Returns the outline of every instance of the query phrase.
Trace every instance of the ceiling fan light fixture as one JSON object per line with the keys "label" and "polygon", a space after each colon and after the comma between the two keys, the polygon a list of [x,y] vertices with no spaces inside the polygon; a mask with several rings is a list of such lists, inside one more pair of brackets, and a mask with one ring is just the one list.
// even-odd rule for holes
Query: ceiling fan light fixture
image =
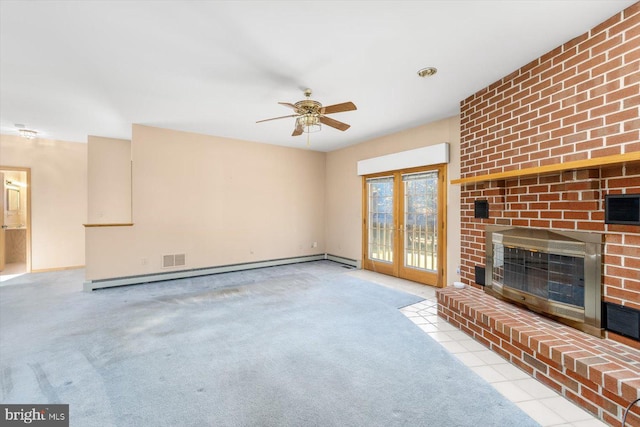
{"label": "ceiling fan light fixture", "polygon": [[301,116],[297,119],[298,121],[298,126],[303,127],[303,132],[308,133],[313,133],[321,131],[321,125],[319,121],[319,116],[312,114],[306,114]]}
{"label": "ceiling fan light fixture", "polygon": [[418,76],[423,77],[423,78],[432,76],[436,74],[437,72],[437,68],[433,67],[427,67],[422,69],[421,69],[417,72]]}
{"label": "ceiling fan light fixture", "polygon": [[312,125],[305,127],[304,132],[307,133],[313,133],[321,131],[321,125],[319,124],[315,124],[313,125]]}

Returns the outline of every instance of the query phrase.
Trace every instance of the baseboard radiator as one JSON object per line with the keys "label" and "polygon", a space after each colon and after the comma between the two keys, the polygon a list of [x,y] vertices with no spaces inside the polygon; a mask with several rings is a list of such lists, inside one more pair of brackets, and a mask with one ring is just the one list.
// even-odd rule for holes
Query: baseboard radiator
{"label": "baseboard radiator", "polygon": [[83,291],[92,291],[98,289],[147,283],[177,279],[224,273],[293,264],[322,260],[328,260],[354,267],[360,269],[361,265],[360,261],[329,254],[318,254],[313,255],[245,263],[211,267],[148,274],[124,277],[94,280],[89,280],[84,282],[83,287]]}

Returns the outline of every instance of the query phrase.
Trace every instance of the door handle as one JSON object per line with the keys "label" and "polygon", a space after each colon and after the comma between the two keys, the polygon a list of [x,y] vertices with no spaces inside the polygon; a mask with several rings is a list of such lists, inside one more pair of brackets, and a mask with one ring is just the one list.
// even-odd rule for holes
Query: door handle
{"label": "door handle", "polygon": [[6,225],[2,225],[1,227],[2,229],[6,229],[9,227]]}

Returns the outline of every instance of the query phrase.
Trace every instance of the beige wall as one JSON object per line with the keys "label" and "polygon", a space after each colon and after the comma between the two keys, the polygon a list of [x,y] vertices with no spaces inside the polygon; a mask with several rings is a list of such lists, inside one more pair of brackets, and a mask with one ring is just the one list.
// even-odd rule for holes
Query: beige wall
{"label": "beige wall", "polygon": [[0,135],[0,166],[31,168],[31,218],[32,224],[31,237],[32,241],[31,252],[32,267],[33,271],[81,266],[85,263],[83,222],[87,219],[87,144],[50,140],[41,138],[30,140],[10,135]]}
{"label": "beige wall", "polygon": [[[326,252],[330,254],[358,260],[362,259],[362,182],[356,171],[357,161],[444,142],[450,143],[450,162],[448,168],[448,180],[459,178],[460,168],[460,143],[459,116],[450,118],[407,130],[332,152],[327,154],[326,206]],[[460,261],[460,186],[448,186],[447,233],[447,282],[457,280],[456,270]]]}
{"label": "beige wall", "polygon": [[129,140],[116,139],[93,136],[88,136],[88,216],[87,220],[88,224],[123,223],[131,223],[131,144]]}
{"label": "beige wall", "polygon": [[[359,160],[444,142],[451,143],[449,179],[459,178],[459,119],[454,117],[329,153],[316,152],[134,125],[132,142],[90,136],[99,149],[90,154],[89,145],[41,139],[30,140],[8,135],[0,135],[0,165],[32,168],[32,263],[35,270],[72,267],[85,264],[85,248],[88,280],[170,271],[161,267],[161,256],[167,254],[187,254],[187,269],[325,253],[356,259],[361,259],[361,182],[356,173],[356,164]],[[453,186],[448,189],[448,278],[452,281],[459,261],[459,187]],[[101,188],[110,168],[87,170],[87,162],[98,163],[101,156],[114,160],[121,170],[117,175],[122,178],[109,187],[109,198]],[[82,228],[85,222],[126,222],[120,213],[133,210],[134,227]],[[133,176],[127,176],[126,158],[133,158]],[[127,187],[132,188],[131,197],[124,197]]]}
{"label": "beige wall", "polygon": [[[161,267],[162,255],[186,254],[187,264],[184,268],[199,268],[324,253],[325,224],[324,219],[325,153],[295,149],[150,127],[134,125],[132,142],[133,227],[87,228],[86,250],[87,256],[86,279],[91,280],[170,271]],[[312,248],[312,242],[317,242],[317,248]]]}

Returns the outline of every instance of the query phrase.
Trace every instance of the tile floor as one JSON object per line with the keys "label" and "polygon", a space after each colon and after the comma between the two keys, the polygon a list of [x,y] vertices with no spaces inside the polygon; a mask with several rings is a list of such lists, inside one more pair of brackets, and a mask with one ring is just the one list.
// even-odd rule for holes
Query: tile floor
{"label": "tile floor", "polygon": [[437,316],[437,303],[434,288],[364,270],[359,270],[348,273],[350,274],[383,285],[421,296],[426,300],[404,308],[400,311],[425,332],[490,384],[499,392],[518,406],[526,413],[544,427],[606,427],[607,425],[554,391],[536,380],[520,369]]}
{"label": "tile floor", "polygon": [[6,282],[4,284],[11,279],[12,279],[21,275],[26,274],[26,263],[10,263],[5,265],[5,267],[0,274],[0,286],[3,286],[2,282]]}

